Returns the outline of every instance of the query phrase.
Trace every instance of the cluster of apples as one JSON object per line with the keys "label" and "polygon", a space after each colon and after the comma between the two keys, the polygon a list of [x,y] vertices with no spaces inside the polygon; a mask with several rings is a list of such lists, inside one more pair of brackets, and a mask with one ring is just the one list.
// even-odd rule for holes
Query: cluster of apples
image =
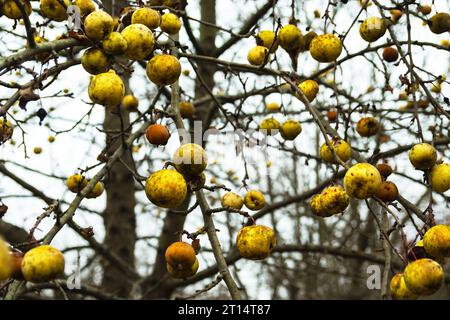
{"label": "cluster of apples", "polygon": [[[450,226],[444,225],[436,225],[428,230],[420,242],[415,247],[423,247],[427,255],[419,259],[413,254],[411,263],[406,266],[404,272],[396,274],[391,281],[390,288],[393,299],[416,299],[420,296],[426,296],[435,293],[441,286],[444,275],[441,265],[450,255]],[[390,202],[396,200],[398,196],[397,186],[392,182],[386,180],[393,172],[392,168],[386,163],[380,163],[375,167],[368,163],[358,163],[349,168],[344,177],[344,188],[338,185],[329,186],[320,194],[316,195],[311,199],[310,206],[313,213],[321,217],[328,217],[344,211],[348,204],[349,196],[358,199],[367,199],[371,197],[376,197],[385,202]],[[450,189],[450,165],[445,163],[437,163],[437,151],[432,145],[425,143],[420,143],[413,146],[409,152],[409,160],[414,167],[427,173],[430,179],[432,189],[437,192],[444,192]],[[333,139],[331,143],[336,155],[341,161],[346,162],[351,158],[351,147],[342,139]],[[379,123],[371,118],[365,118],[357,124],[362,128],[356,130],[363,136],[369,136],[379,129]],[[336,158],[326,143],[321,148],[321,157],[327,162],[336,163]]]}
{"label": "cluster of apples", "polygon": [[[89,181],[84,175],[80,174],[76,174],[69,176],[66,181],[66,185],[69,191],[73,193],[79,193],[86,187],[89,182]],[[100,181],[95,184],[93,189],[89,192],[86,194],[86,198],[90,199],[99,197],[103,194],[104,190],[104,184]]]}
{"label": "cluster of apples", "polygon": [[[360,24],[359,33],[362,39],[370,43],[374,42],[383,37],[387,30],[387,24],[392,23],[396,24],[404,13],[400,10],[391,10],[391,20],[388,21],[380,17],[373,16],[366,19]],[[431,32],[437,34],[441,34],[450,31],[450,15],[447,13],[436,13],[427,22]],[[397,49],[393,47],[387,47],[383,49],[382,57],[387,62],[395,62],[400,57]],[[432,10],[429,5],[419,6],[419,12],[427,16]]]}
{"label": "cluster of apples", "polygon": [[313,30],[303,35],[301,31],[294,23],[289,23],[281,28],[277,36],[274,31],[267,30],[263,30],[258,33],[256,37],[256,46],[249,50],[247,57],[249,63],[256,66],[261,66],[268,62],[271,53],[275,53],[280,45],[290,55],[295,56],[302,52],[309,51],[312,57],[319,62],[331,62],[337,59],[341,53],[342,49],[342,45],[340,39],[334,35],[330,34],[317,35]]}
{"label": "cluster of apples", "polygon": [[[412,262],[406,266],[404,272],[396,274],[391,281],[390,288],[393,299],[416,299],[420,296],[426,296],[435,293],[440,287],[443,281],[444,273],[440,264],[445,262],[445,258],[450,257],[450,226],[444,225],[436,225],[428,230],[421,241],[415,247],[424,247],[427,256],[417,259],[413,252]],[[320,194],[314,196],[310,203],[311,208],[313,213],[321,217],[328,217],[341,212],[348,206],[349,196],[358,199],[367,199],[371,197],[376,197],[385,202],[394,201],[398,196],[398,190],[395,184],[386,180],[393,170],[387,163],[380,163],[375,167],[368,163],[358,163],[349,168],[344,177],[344,188],[338,185],[333,185],[327,188]],[[437,153],[434,147],[426,143],[421,143],[414,146],[409,153],[410,161],[415,168],[429,173],[432,189],[438,192],[444,192],[450,189],[450,166],[444,163],[436,164]],[[351,154],[350,146],[343,140],[334,140],[333,144],[337,156],[344,162],[349,161]],[[335,162],[334,157],[325,143],[321,149],[321,155],[327,162]]]}
{"label": "cluster of apples", "polygon": [[274,136],[279,132],[281,136],[284,140],[288,140],[291,141],[295,139],[302,131],[302,127],[299,121],[292,119],[287,119],[282,125],[278,120],[273,117],[269,117],[261,121],[259,125],[259,130],[264,133],[268,135]]}
{"label": "cluster of apples", "polygon": [[[137,111],[140,101],[131,93],[126,94],[125,86],[122,80],[116,73],[113,67],[117,61],[121,67],[119,59],[123,57],[132,60],[148,60],[146,69],[148,78],[158,86],[172,85],[179,77],[181,73],[181,64],[175,56],[168,54],[155,54],[156,43],[154,33],[159,28],[161,32],[171,35],[178,33],[182,24],[178,16],[171,12],[158,11],[149,7],[133,8],[129,7],[121,20],[112,17],[103,10],[98,10],[92,0],[76,0],[72,3],[80,9],[83,31],[87,38],[87,43],[92,46],[84,51],[81,59],[81,63],[84,69],[93,76],[90,81],[88,89],[89,96],[93,102],[108,107],[122,106],[127,111]],[[68,0],[61,1],[55,0],[40,0],[40,12],[42,16],[56,22],[61,22],[67,20],[67,7],[73,4]],[[17,20],[22,18],[22,13],[14,0],[0,1],[0,13],[11,19]],[[0,123],[0,144],[12,138],[13,128],[11,123],[1,118]],[[179,1],[165,0],[163,1],[150,1],[150,6],[165,6],[174,8],[179,5]],[[164,144],[166,132],[160,128],[154,129],[156,144]],[[31,15],[32,9],[29,0],[20,0],[27,15]],[[33,38],[38,45],[49,41],[48,40],[36,34]],[[37,60],[44,61],[48,58],[49,54],[41,54],[36,56]],[[33,152],[39,155],[42,151],[42,147],[34,147]],[[58,39],[65,37],[61,35]]]}
{"label": "cluster of apples", "polygon": [[[349,169],[344,179],[345,189],[348,194],[354,196],[359,199],[365,199],[369,197],[374,196],[385,202],[390,202],[396,200],[398,196],[398,190],[396,185],[392,182],[386,180],[392,172],[392,168],[387,163],[380,163],[376,167],[368,163],[364,164],[357,164]],[[450,187],[450,165],[446,163],[437,163],[437,153],[434,147],[426,143],[416,144],[410,151],[409,154],[410,161],[416,169],[425,170],[429,170],[432,189],[437,192],[446,192]],[[345,141],[339,138],[331,138],[328,144],[324,142],[320,149],[320,156],[325,162],[330,163],[348,162],[351,158],[352,151],[350,145]],[[363,117],[358,122],[356,126],[356,130],[361,137],[369,137],[378,133],[381,127],[379,121],[373,117]],[[312,212],[322,217],[327,217],[335,214],[335,210],[331,210],[327,213],[320,209],[319,194],[310,201]],[[340,188],[333,187],[334,197],[343,201],[341,204],[345,209],[345,198],[340,195],[342,191]]]}
{"label": "cluster of apples", "polygon": [[437,152],[435,148],[431,145],[427,143],[420,143],[413,146],[409,152],[409,158],[411,163],[416,169],[421,170],[428,173],[431,181],[431,186],[433,190],[440,193],[445,192],[450,189],[450,164],[441,162],[439,164],[437,161]]}
{"label": "cluster of apples", "polygon": [[[397,186],[392,182],[385,180],[392,174],[392,169],[387,163],[380,163],[376,167],[368,163],[358,163],[349,168],[345,175],[344,181],[345,193],[358,199],[366,199],[374,196],[385,202],[390,202],[396,200],[399,194]],[[437,192],[445,192],[450,189],[450,165],[446,163],[437,163],[437,154],[436,150],[432,145],[425,143],[421,143],[413,146],[409,153],[409,157],[410,161],[415,168],[429,173],[432,189]],[[348,161],[351,157],[351,148],[349,144],[343,140],[338,138],[330,140],[330,143],[334,150],[335,155],[325,142],[320,149],[320,155],[326,162],[333,163],[337,162],[335,156],[344,163]],[[327,217],[343,211],[343,210],[336,212],[337,208],[328,208],[326,198],[321,194],[313,197],[310,204],[313,213],[322,217]],[[325,194],[332,193],[330,202],[341,208],[346,208],[347,198],[341,194],[344,192],[342,188],[338,186],[333,186],[324,190]],[[325,198],[325,205],[321,205]]]}
{"label": "cluster of apples", "polygon": [[[84,34],[87,38],[86,43],[93,45],[84,52],[81,59],[82,67],[92,75],[88,90],[90,99],[95,103],[109,107],[113,107],[121,105],[128,111],[137,111],[138,101],[132,94],[125,96],[125,87],[122,80],[112,68],[120,57],[135,61],[148,60],[146,70],[148,78],[158,86],[172,85],[179,77],[181,73],[181,64],[175,56],[168,54],[154,54],[156,41],[153,33],[158,28],[163,32],[169,35],[173,35],[179,32],[182,24],[178,16],[171,12],[158,11],[149,7],[133,8],[127,8],[126,13],[122,19],[114,18],[102,10],[98,10],[92,0],[75,0],[74,5],[79,6]],[[67,9],[71,4],[71,0],[40,0],[40,13],[45,17],[56,22],[67,21]],[[14,0],[4,0],[2,4],[2,11],[5,16],[12,19],[20,19],[23,15]],[[26,13],[31,14],[31,6],[28,0],[20,0],[24,6]],[[49,41],[36,34],[34,41],[39,44]],[[37,55],[37,60],[45,60],[47,56]],[[174,7],[176,2],[166,2]]]}
{"label": "cluster of apples", "polygon": [[[302,32],[293,22],[282,27],[278,34],[270,30],[262,30],[256,36],[256,46],[250,49],[246,58],[250,64],[256,66],[264,66],[270,59],[270,54],[274,54],[280,46],[295,60],[300,52],[309,51],[312,57],[318,62],[327,63],[335,61],[340,55],[342,51],[342,44],[340,38],[332,34],[317,35],[314,31],[310,31],[303,36]],[[394,9],[396,10],[391,10],[391,21],[375,16],[369,17],[362,22],[359,27],[359,33],[362,39],[369,43],[375,42],[386,34],[388,23],[397,23],[403,14],[403,11]],[[284,136],[289,137],[285,140],[293,140],[301,131],[301,125],[296,121],[291,119],[284,129],[274,117],[262,121],[260,128],[268,131],[277,130]],[[431,32],[438,34],[444,33],[450,31],[450,15],[447,13],[437,13],[428,20],[426,20]],[[318,91],[318,85],[314,80],[308,79],[304,85],[298,85],[311,103]],[[382,53],[383,59],[387,62],[394,62],[398,60],[399,56],[398,50],[394,47],[385,47]],[[427,15],[432,11],[431,6],[425,5],[418,7],[420,14]],[[327,115],[330,122],[336,121],[337,113],[335,109],[328,111]],[[433,92],[440,93],[440,85],[443,80],[439,79],[432,87]],[[277,109],[276,104],[272,104],[273,110],[269,109],[267,110],[272,111]],[[283,133],[287,128],[289,128],[289,134]],[[320,13],[315,13],[315,17],[320,17]]]}
{"label": "cluster of apples", "polygon": [[[403,15],[403,11],[396,9],[390,11],[391,15],[391,19],[390,20],[375,16],[370,17],[366,19],[360,24],[359,33],[362,39],[368,42],[374,42],[381,38],[386,32],[388,23],[397,24]],[[450,31],[450,14],[443,12],[434,14],[431,18],[426,20],[426,24],[428,25],[431,32],[437,34],[441,34]],[[425,16],[431,13],[432,9],[430,5],[419,6],[419,12]]]}
{"label": "cluster of apples", "polygon": [[[252,260],[259,260],[268,257],[276,244],[276,236],[274,230],[271,228],[266,226],[253,224],[245,227],[240,230],[237,237],[236,242],[238,253],[243,257]],[[263,193],[258,190],[248,190],[243,198],[238,194],[232,192],[228,192],[223,195],[221,199],[221,203],[224,208],[230,208],[236,210],[241,210],[244,204],[249,210],[256,211],[262,209],[265,205],[265,198]]]}
{"label": "cluster of apples", "polygon": [[146,72],[149,79],[158,86],[170,85],[177,81],[181,73],[181,64],[175,56],[168,54],[154,54],[155,38],[153,31],[158,28],[169,35],[177,34],[181,27],[181,21],[174,13],[168,12],[161,15],[158,11],[148,7],[144,7],[134,10],[129,21],[122,19],[121,24],[115,24],[113,18],[107,13],[100,10],[89,13],[83,21],[85,35],[96,45],[84,51],[81,62],[86,71],[93,75],[88,88],[89,96],[93,102],[109,107],[121,105],[128,111],[136,111],[139,103],[136,97],[131,94],[125,95],[125,87],[122,80],[111,67],[118,58],[122,56],[130,60],[138,61],[147,60]]}
{"label": "cluster of apples", "polygon": [[[145,188],[145,192],[149,200],[154,204],[163,208],[176,209],[185,201],[188,191],[193,191],[200,190],[204,185],[206,181],[206,177],[204,171],[207,166],[207,160],[205,150],[199,145],[192,143],[180,146],[175,152],[172,159],[175,169],[164,169],[157,171],[150,175],[146,182]],[[197,271],[199,267],[199,262],[196,256],[197,252],[190,244],[181,241],[171,244],[166,250],[165,256],[167,272],[174,278],[184,279],[193,276]],[[160,136],[163,140],[167,137],[165,130],[168,130],[164,126],[153,124],[147,130],[147,137],[151,143],[158,144],[166,144],[154,140],[159,137],[155,132],[163,132]]]}
{"label": "cluster of apples", "polygon": [[17,280],[24,280],[35,283],[49,282],[64,274],[65,261],[62,253],[54,247],[47,245],[40,245],[28,251],[24,254],[19,251],[11,251],[9,245],[4,240],[0,239],[0,281],[1,281],[11,278]]}
{"label": "cluster of apples", "polygon": [[[262,66],[268,62],[271,54],[276,52],[280,46],[295,60],[299,53],[308,51],[315,60],[322,63],[327,63],[335,61],[340,55],[342,51],[342,44],[340,38],[332,34],[317,35],[313,30],[303,35],[300,29],[293,23],[289,23],[281,28],[278,34],[269,30],[263,30],[258,33],[256,37],[256,46],[248,52],[247,59],[250,64],[256,66]],[[279,130],[285,140],[293,140],[301,131],[300,122],[293,120],[288,120],[285,125],[281,125],[272,118],[264,120],[259,127],[265,130]],[[298,87],[310,102],[314,100],[319,90],[319,86],[317,82],[311,79],[306,79],[298,84]],[[275,111],[278,109],[276,105],[272,103],[270,111]],[[295,94],[300,98],[299,93]]]}
{"label": "cluster of apples", "polygon": [[[174,153],[172,160],[175,170],[169,169],[162,169],[150,175],[145,185],[145,191],[148,198],[152,203],[160,207],[174,209],[179,207],[186,198],[187,192],[200,190],[205,184],[205,170],[207,166],[206,151],[198,144],[190,143],[180,146]],[[274,231],[269,227],[258,225],[251,225],[241,229],[236,239],[238,251],[243,257],[254,260],[266,258],[275,246],[276,240]],[[179,241],[170,245],[166,251],[167,270],[172,277],[184,279],[193,276],[198,270],[199,264],[196,256],[197,252],[187,243]],[[221,202],[223,207],[238,210],[244,205],[251,210],[261,210],[265,204],[265,199],[263,193],[257,190],[251,190],[246,193],[244,198],[233,192],[229,192],[223,195]]]}
{"label": "cluster of apples", "polygon": [[[204,172],[207,166],[207,160],[205,151],[200,145],[189,143],[181,146],[176,150],[172,158],[172,163],[175,169],[164,169],[157,171],[150,175],[146,182],[145,191],[148,198],[153,204],[163,208],[176,209],[185,201],[188,191],[198,191],[204,186],[206,180]],[[239,253],[244,257],[251,259],[261,259],[267,257],[274,247],[276,241],[274,232],[271,228],[257,225],[251,225],[243,228],[238,234],[237,245]],[[189,243],[178,241],[167,248],[166,254],[167,270],[174,278],[187,278],[194,275],[198,271],[199,264],[196,258],[196,252]],[[230,191],[223,196],[221,202],[224,207],[240,210],[244,204],[251,210],[261,210],[265,204],[265,197],[259,190],[249,190],[244,198]]]}
{"label": "cluster of apples", "polygon": [[[425,234],[422,240],[417,243],[413,249],[409,259],[413,261],[407,265],[403,272],[398,273],[391,279],[390,286],[391,297],[396,300],[414,300],[421,296],[428,296],[437,292],[442,285],[444,277],[444,272],[440,263],[445,263],[445,259],[450,257],[450,226],[444,225],[437,225],[430,228]],[[423,254],[420,254],[420,248],[424,249]]]}

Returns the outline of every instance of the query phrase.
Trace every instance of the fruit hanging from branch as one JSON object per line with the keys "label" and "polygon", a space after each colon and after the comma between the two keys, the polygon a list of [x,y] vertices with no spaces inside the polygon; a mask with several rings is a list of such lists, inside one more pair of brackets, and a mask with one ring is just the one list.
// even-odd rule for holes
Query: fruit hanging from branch
{"label": "fruit hanging from branch", "polygon": [[396,9],[392,10],[390,10],[391,17],[390,19],[393,24],[396,24],[400,19],[403,15],[403,11]]}
{"label": "fruit hanging from branch", "polygon": [[387,29],[386,24],[383,18],[375,17],[376,16],[365,19],[361,24],[359,30],[360,35],[365,41],[370,42],[374,42],[381,38],[386,32]]}
{"label": "fruit hanging from branch", "polygon": [[275,102],[270,102],[266,104],[266,107],[267,111],[271,112],[275,112],[279,110],[280,110],[281,107],[279,103]]}
{"label": "fruit hanging from branch", "polygon": [[186,101],[182,101],[184,102],[180,102],[179,107],[180,114],[182,118],[187,119],[193,119],[195,115],[195,111],[196,111],[194,106],[193,103]]}
{"label": "fruit hanging from branch", "polygon": [[338,113],[336,109],[334,108],[333,108],[327,111],[327,118],[330,123],[334,123],[335,122],[338,120]]}
{"label": "fruit hanging from branch", "polygon": [[311,42],[309,50],[312,57],[318,62],[327,63],[335,61],[340,55],[342,51],[342,43],[340,39],[336,36],[332,34],[324,34],[314,37]]}
{"label": "fruit hanging from branch", "polygon": [[129,112],[135,112],[138,110],[139,104],[139,99],[132,94],[127,94],[129,95],[124,96],[122,100],[121,104],[124,109]]}
{"label": "fruit hanging from branch", "polygon": [[248,62],[252,65],[256,66],[260,66],[261,65],[268,59],[269,51],[266,47],[262,46],[257,46],[249,50],[247,57]]}
{"label": "fruit hanging from branch", "polygon": [[350,199],[343,187],[339,185],[333,185],[324,189],[320,195],[320,208],[325,212],[327,216],[336,214],[341,213],[348,207]]}
{"label": "fruit hanging from branch", "polygon": [[95,184],[93,189],[86,195],[86,198],[90,199],[95,198],[97,198],[101,196],[104,191],[104,184],[100,181]]}
{"label": "fruit hanging from branch", "polygon": [[[17,20],[22,18],[22,14],[19,7],[16,3],[15,0],[5,0],[1,9],[5,16],[11,19]],[[29,17],[33,9],[32,8],[30,2],[27,0],[19,0],[22,4],[25,10],[25,12]]]}
{"label": "fruit hanging from branch", "polygon": [[295,52],[304,46],[304,41],[302,33],[298,27],[292,24],[284,25],[279,32],[279,43],[281,47],[289,53]]}
{"label": "fruit hanging from branch", "polygon": [[175,170],[167,169],[163,169],[154,173],[147,179],[145,187],[145,192],[149,200],[154,204],[160,207],[174,209],[180,206],[185,200],[187,193],[187,185],[185,179],[182,174],[181,174]]}
{"label": "fruit hanging from branch", "polygon": [[166,54],[156,55],[148,62],[146,69],[147,75],[150,80],[157,85],[161,86],[170,85],[177,81],[181,73],[181,65],[177,58],[174,56]]}
{"label": "fruit hanging from branch", "polygon": [[96,75],[90,81],[88,89],[88,93],[91,100],[95,103],[102,105],[106,107],[114,107],[120,105],[125,94],[125,86],[121,78],[116,74],[114,70],[110,70],[107,72]]}
{"label": "fruit hanging from branch", "polygon": [[190,270],[191,266],[192,268],[197,260],[196,253],[193,247],[189,243],[178,241],[180,242],[175,242],[170,245],[166,250],[165,255],[165,260],[170,266],[176,270],[186,270],[186,269]]}
{"label": "fruit hanging from branch", "polygon": [[[351,158],[351,148],[349,144],[345,141],[341,139],[331,139],[330,142],[336,154],[336,155],[341,161],[346,162]],[[320,149],[320,155],[322,159],[329,163],[336,163],[333,153],[327,144],[328,143],[323,143]]]}
{"label": "fruit hanging from branch", "polygon": [[380,124],[378,120],[376,118],[372,117],[364,117],[359,120],[356,127],[356,130],[360,136],[364,137],[368,137],[376,135],[379,132],[380,128]]}
{"label": "fruit hanging from branch", "polygon": [[431,31],[432,32],[436,34],[441,34],[450,31],[450,14],[442,12],[434,15],[431,18],[428,22],[429,27]]}
{"label": "fruit hanging from branch", "polygon": [[131,24],[122,30],[121,34],[127,43],[127,48],[125,52],[126,57],[131,60],[142,60],[149,56],[152,52],[154,47],[155,42],[153,34],[151,30],[146,26],[142,24]]}
{"label": "fruit hanging from branch", "polygon": [[346,173],[344,177],[344,186],[347,193],[349,196],[359,199],[367,199],[374,195],[377,191],[382,183],[382,179],[380,174],[378,170],[372,165],[368,163],[358,163],[351,167]]}
{"label": "fruit hanging from branch", "polygon": [[261,260],[267,258],[276,245],[276,236],[274,230],[266,226],[260,225],[253,225],[251,226],[247,226],[241,229],[238,234],[236,242],[238,253],[243,257],[247,259],[254,260]]}
{"label": "fruit hanging from branch", "polygon": [[79,174],[75,174],[67,178],[66,183],[67,188],[72,192],[74,193],[78,193],[87,186],[88,182],[88,181],[83,175]]}
{"label": "fruit hanging from branch", "polygon": [[68,16],[67,15],[67,9],[71,4],[70,0],[40,0],[40,11],[43,16],[54,21],[59,22],[66,20]]}
{"label": "fruit hanging from branch", "polygon": [[384,49],[382,55],[384,60],[388,62],[394,62],[398,60],[399,56],[398,50],[396,48],[392,47],[388,47]]}
{"label": "fruit hanging from branch", "polygon": [[423,245],[427,253],[432,256],[440,260],[450,257],[450,226],[446,225],[435,225],[426,232],[423,238]]}
{"label": "fruit hanging from branch", "polygon": [[184,175],[189,176],[195,176],[200,174],[206,169],[207,165],[207,159],[205,150],[199,145],[194,143],[189,143],[181,146],[176,150],[173,156],[172,161],[174,164],[177,171]]}
{"label": "fruit hanging from branch", "polygon": [[242,209],[244,203],[244,199],[239,195],[235,193],[231,192],[227,192],[222,196],[221,201],[221,205],[224,207],[229,207],[237,210],[241,210],[241,207]]}
{"label": "fruit hanging from branch", "polygon": [[111,55],[121,55],[125,53],[127,51],[128,45],[127,41],[121,33],[117,32],[112,32],[106,36],[102,43],[103,50],[107,53]]}
{"label": "fruit hanging from branch", "polygon": [[7,280],[5,279],[11,278],[10,277],[12,273],[12,261],[8,245],[1,237],[0,239],[0,281]]}
{"label": "fruit hanging from branch", "polygon": [[419,9],[419,12],[425,15],[429,15],[427,14],[431,13],[432,9],[430,5],[420,5],[418,9]]}
{"label": "fruit hanging from branch", "polygon": [[276,135],[279,131],[281,125],[280,125],[279,121],[272,117],[268,118],[267,118],[262,121],[259,126],[259,130],[265,134],[270,135]]}
{"label": "fruit hanging from branch", "polygon": [[3,143],[10,139],[11,139],[14,130],[12,125],[10,121],[5,119],[4,117],[0,117],[0,142]]}
{"label": "fruit hanging from branch", "polygon": [[413,293],[420,296],[426,296],[434,294],[441,286],[443,282],[444,277],[444,273],[442,268],[440,264],[433,260],[428,258],[424,258],[415,261],[411,263],[405,268],[404,275],[405,283],[408,289]]}
{"label": "fruit hanging from branch", "polygon": [[408,289],[405,282],[403,273],[398,273],[391,279],[390,286],[390,292],[393,300],[415,300],[419,297]]}
{"label": "fruit hanging from branch", "polygon": [[250,210],[255,211],[259,210],[263,208],[265,204],[265,198],[263,193],[258,190],[251,190],[246,193],[246,194],[244,198],[244,203],[246,207]]}
{"label": "fruit hanging from branch", "polygon": [[437,152],[435,148],[431,145],[427,143],[421,143],[413,146],[409,152],[409,159],[413,166],[417,169],[422,170],[426,170],[430,169],[435,165],[437,158]]}
{"label": "fruit hanging from branch", "polygon": [[385,163],[380,163],[376,165],[376,167],[380,173],[383,179],[385,180],[393,173],[393,169],[392,168],[389,164]]}
{"label": "fruit hanging from branch", "polygon": [[[309,79],[302,82],[298,85],[298,87],[304,94],[307,98],[309,102],[312,102],[316,97],[319,91],[319,86],[317,82]],[[297,97],[299,97],[299,95],[297,92]]]}
{"label": "fruit hanging from branch", "polygon": [[74,5],[79,7],[81,15],[84,17],[93,12],[97,10],[96,9],[94,2],[91,0],[75,0],[73,3]]}
{"label": "fruit hanging from branch", "polygon": [[299,121],[289,119],[282,124],[279,129],[280,131],[280,135],[281,135],[283,139],[291,141],[295,139],[302,131],[302,127]]}
{"label": "fruit hanging from branch", "polygon": [[154,145],[158,146],[162,145],[166,145],[170,137],[170,135],[169,131],[166,126],[158,124],[152,124],[147,128],[146,133],[146,137],[149,142]]}
{"label": "fruit hanging from branch", "polygon": [[396,200],[397,199],[399,194],[397,186],[393,182],[387,181],[383,181],[380,185],[378,189],[375,194],[375,196],[384,202],[388,203]]}
{"label": "fruit hanging from branch", "polygon": [[91,73],[89,74],[95,75],[108,72],[110,68],[111,64],[111,59],[104,51],[99,48],[94,47],[86,50],[83,54],[81,59],[81,63],[86,72]]}
{"label": "fruit hanging from branch", "polygon": [[258,46],[263,46],[268,49],[270,53],[275,53],[278,48],[279,44],[279,41],[276,35],[273,31],[267,30],[262,30],[257,34],[256,38],[256,42]]}
{"label": "fruit hanging from branch", "polygon": [[65,261],[62,253],[57,249],[48,245],[43,245],[32,249],[25,254],[23,258],[21,267],[23,275],[26,281],[37,283],[41,283],[51,281],[64,274]]}
{"label": "fruit hanging from branch", "polygon": [[317,37],[317,33],[313,31],[309,31],[309,32],[305,34],[304,39],[305,43],[303,49],[302,47],[302,51],[309,51],[310,49],[311,43],[314,38]]}
{"label": "fruit hanging from branch", "polygon": [[145,8],[140,8],[135,11],[134,12],[131,19],[131,23],[134,24],[142,24],[149,28],[153,30],[159,27],[161,22],[161,17],[158,11],[152,9],[147,7],[143,7]]}
{"label": "fruit hanging from branch", "polygon": [[113,26],[114,22],[112,17],[107,13],[103,11],[99,10],[100,11],[95,11],[91,13],[85,18],[84,25],[84,29],[85,33],[90,39],[94,41],[98,41],[102,40],[107,36],[113,31]]}
{"label": "fruit hanging from branch", "polygon": [[446,163],[442,163],[434,166],[431,170],[430,176],[432,189],[437,192],[443,193],[450,189],[450,164]]}
{"label": "fruit hanging from branch", "polygon": [[160,28],[162,31],[167,33],[171,35],[177,34],[181,28],[182,23],[178,16],[172,13],[166,13],[162,15],[161,19]]}

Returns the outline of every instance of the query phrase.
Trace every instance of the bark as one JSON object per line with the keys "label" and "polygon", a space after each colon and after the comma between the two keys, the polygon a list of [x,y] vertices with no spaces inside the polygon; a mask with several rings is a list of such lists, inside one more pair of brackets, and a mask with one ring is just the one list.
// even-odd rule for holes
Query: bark
{"label": "bark", "polygon": [[[213,63],[202,62],[198,66],[198,71],[195,94],[195,101],[205,96],[209,96],[208,89],[212,91],[214,84],[214,75],[217,70],[217,65]],[[200,36],[199,43],[201,44],[203,52],[213,52],[216,50],[215,41],[217,33],[215,29],[204,24],[200,24]],[[202,125],[203,131],[207,129],[212,121],[215,114],[216,114],[217,108],[213,103],[210,102],[205,104],[196,105],[196,119],[202,121]],[[201,0],[201,19],[208,23],[216,24],[216,0]]]}
{"label": "bark", "polygon": [[[112,252],[116,254],[131,267],[134,267],[134,253],[136,238],[136,221],[134,209],[136,204],[134,178],[132,173],[128,170],[127,166],[133,168],[134,163],[130,150],[122,156],[121,161],[117,162],[111,169],[105,179],[105,187],[107,199],[104,215],[105,236],[104,245]],[[127,297],[131,289],[132,284],[119,268],[108,261],[104,259],[103,263],[104,275],[102,285],[107,292],[123,297]],[[106,109],[105,118],[103,126],[105,130],[117,130],[121,128],[121,122],[119,116]],[[109,151],[115,150],[122,141],[121,138],[113,140],[110,135],[106,139]],[[122,119],[125,127],[129,125],[129,115],[122,112]]]}
{"label": "bark", "polygon": [[[133,174],[128,168],[134,168],[134,162],[131,151],[128,149],[109,171],[104,181],[107,200],[104,215],[105,236],[104,243],[107,249],[119,256],[125,262],[134,269],[135,258],[134,253],[136,240],[135,193],[135,186]],[[120,131],[124,134],[123,129],[128,127],[130,123],[130,117],[128,112],[124,112],[119,108],[106,108],[103,129],[107,132],[114,132],[106,135],[106,153],[109,157],[123,142],[129,133],[124,136],[115,134]],[[124,275],[122,271],[109,261],[103,260],[102,264],[103,268],[103,275],[102,286],[106,292],[122,297],[128,297],[132,287],[131,281]],[[107,1],[105,5],[109,12],[119,12],[121,7],[126,5],[126,1]],[[126,86],[128,82],[128,77],[122,75],[122,77]]]}
{"label": "bark", "polygon": [[[371,214],[367,216],[365,225],[361,224],[360,228],[364,230],[357,234],[355,240],[358,252],[365,252],[367,248],[374,248],[376,245],[376,229],[375,222]],[[367,291],[365,288],[365,283],[361,281],[361,279],[355,276],[351,279],[350,288],[346,296],[351,299],[364,299],[364,297],[367,297]],[[350,272],[355,275],[367,274],[363,267],[366,263],[362,260],[355,260],[350,262],[349,267]],[[359,209],[354,201],[351,202],[353,212],[356,218],[360,219],[359,213]]]}

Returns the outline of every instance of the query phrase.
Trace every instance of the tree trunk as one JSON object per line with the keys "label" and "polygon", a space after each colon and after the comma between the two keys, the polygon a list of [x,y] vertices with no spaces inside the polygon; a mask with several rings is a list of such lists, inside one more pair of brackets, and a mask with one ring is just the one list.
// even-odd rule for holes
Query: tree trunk
{"label": "tree trunk", "polygon": [[[116,162],[104,180],[107,200],[104,216],[105,235],[104,244],[110,251],[115,253],[125,262],[134,268],[135,258],[134,254],[136,239],[135,196],[135,184],[133,175],[128,168],[134,168],[134,161],[130,150],[123,155],[120,161]],[[103,129],[107,132],[106,143],[106,153],[109,157],[120,145],[127,138],[116,133],[118,132],[129,135],[122,130],[128,127],[130,123],[129,113],[118,107],[116,108],[106,108]],[[128,297],[132,286],[131,280],[124,276],[122,271],[105,259],[102,264],[103,266],[103,276],[102,287],[108,292],[123,297]],[[122,7],[126,6],[126,1],[107,1],[105,6],[109,12],[119,12]],[[128,82],[128,76],[122,77],[126,86]]]}

